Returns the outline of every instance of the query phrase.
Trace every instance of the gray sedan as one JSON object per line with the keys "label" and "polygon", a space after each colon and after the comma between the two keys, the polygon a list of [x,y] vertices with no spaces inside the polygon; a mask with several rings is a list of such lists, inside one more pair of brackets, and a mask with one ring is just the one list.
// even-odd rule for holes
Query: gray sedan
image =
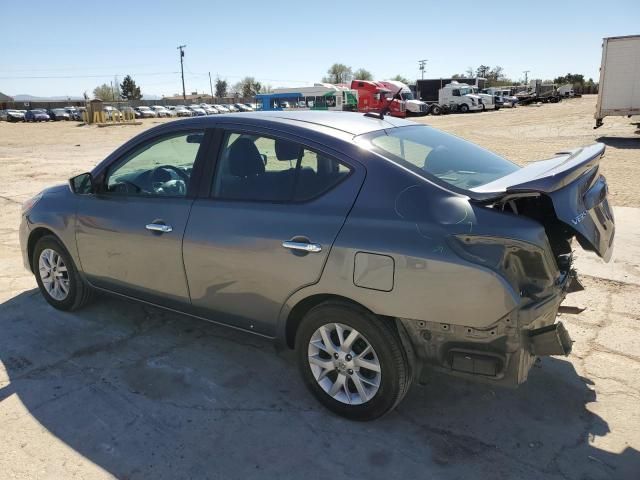
{"label": "gray sedan", "polygon": [[117,149],[91,172],[72,178],[68,184],[49,188],[24,204],[20,234],[25,266],[34,273],[44,299],[57,309],[73,310],[85,305],[95,291],[108,292],[270,338],[296,351],[303,382],[323,405],[342,416],[362,420],[377,418],[396,407],[423,366],[497,385],[522,384],[537,356],[569,354],[572,341],[555,314],[567,293],[581,288],[572,265],[572,240],[608,260],[613,249],[614,219],[608,203],[606,181],[598,171],[604,145],[598,144],[572,150],[523,168],[463,140],[424,125],[390,117],[337,112],[266,112],[191,118],[151,128]]}

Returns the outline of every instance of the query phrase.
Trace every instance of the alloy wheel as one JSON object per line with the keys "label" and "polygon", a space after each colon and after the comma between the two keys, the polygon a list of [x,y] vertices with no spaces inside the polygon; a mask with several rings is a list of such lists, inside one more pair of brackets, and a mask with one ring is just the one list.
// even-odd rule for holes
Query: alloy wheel
{"label": "alloy wheel", "polygon": [[339,402],[350,405],[359,405],[367,402],[375,396],[381,386],[381,366],[377,354],[368,340],[359,332],[350,326],[338,323],[324,324],[316,330],[310,339],[308,347],[308,360],[311,371],[318,384],[326,393]]}
{"label": "alloy wheel", "polygon": [[52,249],[48,248],[40,252],[39,261],[39,273],[43,286],[50,297],[58,301],[63,301],[69,295],[70,285],[69,273],[63,259],[59,253]]}

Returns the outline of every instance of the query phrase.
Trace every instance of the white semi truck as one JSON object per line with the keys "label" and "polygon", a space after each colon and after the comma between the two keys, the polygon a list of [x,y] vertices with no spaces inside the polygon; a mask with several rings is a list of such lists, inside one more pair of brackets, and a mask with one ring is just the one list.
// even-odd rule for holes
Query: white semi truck
{"label": "white semi truck", "polygon": [[472,111],[481,111],[485,109],[483,102],[480,96],[474,93],[474,87],[464,83],[460,83],[453,81],[439,89],[438,94],[438,104],[431,107],[431,113],[436,115],[442,113],[444,107],[448,107],[450,110],[465,113]]}
{"label": "white semi truck", "polygon": [[604,116],[625,116],[640,115],[640,35],[631,36],[611,37],[603,39],[598,96],[595,115],[596,124],[594,128],[602,127]]}

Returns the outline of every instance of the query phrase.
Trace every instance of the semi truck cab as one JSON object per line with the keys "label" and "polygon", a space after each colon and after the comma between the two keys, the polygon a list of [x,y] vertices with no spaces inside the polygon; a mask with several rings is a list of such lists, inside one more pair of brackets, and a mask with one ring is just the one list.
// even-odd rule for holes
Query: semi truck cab
{"label": "semi truck cab", "polygon": [[387,88],[380,82],[361,80],[353,80],[351,83],[351,89],[357,91],[358,97],[358,112],[380,112],[385,108],[389,107],[389,113],[391,116],[403,118],[407,116],[406,105],[406,101],[397,98],[391,90]]}
{"label": "semi truck cab", "polygon": [[408,86],[402,82],[394,80],[386,80],[379,83],[391,91],[394,96],[399,94],[403,101],[404,101],[407,115],[418,116],[427,115],[429,112],[429,105],[421,100],[417,100]]}
{"label": "semi truck cab", "polygon": [[465,113],[469,111],[480,111],[484,110],[483,102],[481,97],[473,93],[473,87],[466,84],[462,84],[454,81],[446,85],[439,90],[439,104],[443,106],[446,105],[452,107],[452,109]]}

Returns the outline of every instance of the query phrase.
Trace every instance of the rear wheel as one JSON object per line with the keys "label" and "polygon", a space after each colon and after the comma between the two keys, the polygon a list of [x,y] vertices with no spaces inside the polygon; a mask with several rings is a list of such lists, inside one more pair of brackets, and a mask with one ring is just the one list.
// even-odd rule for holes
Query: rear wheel
{"label": "rear wheel", "polygon": [[372,420],[390,412],[403,398],[412,383],[409,364],[397,332],[393,325],[365,310],[342,302],[326,302],[314,308],[305,316],[296,336],[296,353],[303,380],[313,395],[327,408],[337,414],[353,420]]}
{"label": "rear wheel", "polygon": [[90,300],[91,294],[91,288],[80,276],[69,254],[57,238],[51,235],[47,235],[38,240],[34,249],[32,260],[38,285],[42,294],[46,301],[57,309],[70,311],[80,308]]}
{"label": "rear wheel", "polygon": [[430,114],[435,115],[440,115],[442,112],[442,108],[438,105],[432,105],[432,106],[430,110]]}

